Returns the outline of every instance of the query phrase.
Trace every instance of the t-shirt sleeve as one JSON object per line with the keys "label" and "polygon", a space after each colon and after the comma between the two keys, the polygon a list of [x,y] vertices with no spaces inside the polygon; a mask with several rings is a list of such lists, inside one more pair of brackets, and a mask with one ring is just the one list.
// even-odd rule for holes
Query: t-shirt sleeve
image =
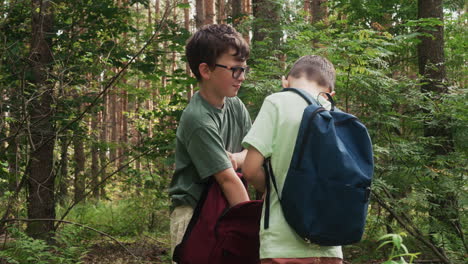
{"label": "t-shirt sleeve", "polygon": [[196,129],[191,135],[187,143],[187,150],[202,180],[216,173],[231,167],[233,167],[223,147],[223,141],[216,129],[209,126],[205,126]]}
{"label": "t-shirt sleeve", "polygon": [[278,113],[277,114],[277,109],[273,103],[266,99],[263,104],[250,130],[247,135],[243,140],[242,144],[245,149],[251,146],[255,148],[266,158],[270,157],[272,153],[273,149],[273,143],[275,139],[275,134],[276,130]]}
{"label": "t-shirt sleeve", "polygon": [[243,131],[242,138],[244,138],[250,130],[252,126],[252,122],[248,111],[244,104],[241,102],[243,117]]}

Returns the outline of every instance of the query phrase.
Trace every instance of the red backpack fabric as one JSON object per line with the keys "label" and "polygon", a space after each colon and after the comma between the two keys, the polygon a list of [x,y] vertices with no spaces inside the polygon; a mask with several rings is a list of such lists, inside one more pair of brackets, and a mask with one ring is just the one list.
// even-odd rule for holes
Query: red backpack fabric
{"label": "red backpack fabric", "polygon": [[259,264],[259,228],[263,201],[259,200],[247,201],[230,208],[227,201],[218,184],[214,179],[211,179],[195,210],[182,241],[174,250],[173,261],[180,264]]}

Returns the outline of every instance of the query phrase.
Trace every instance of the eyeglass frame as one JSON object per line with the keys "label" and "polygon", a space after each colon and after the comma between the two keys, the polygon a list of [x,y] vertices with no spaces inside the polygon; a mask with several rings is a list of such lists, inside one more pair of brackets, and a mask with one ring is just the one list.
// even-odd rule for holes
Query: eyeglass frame
{"label": "eyeglass frame", "polygon": [[[243,73],[245,77],[246,76],[250,69],[248,66],[244,67],[239,66],[229,67],[225,65],[217,64],[215,64],[215,68],[216,66],[219,67],[224,68],[228,70],[232,71],[232,76],[234,79],[238,79]],[[237,70],[238,72],[240,69],[240,72],[237,77],[235,75]]]}

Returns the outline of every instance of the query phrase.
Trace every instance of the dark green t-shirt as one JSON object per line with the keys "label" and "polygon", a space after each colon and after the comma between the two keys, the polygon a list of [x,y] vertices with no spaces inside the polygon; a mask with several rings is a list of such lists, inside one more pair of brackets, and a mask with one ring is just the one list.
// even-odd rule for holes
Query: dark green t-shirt
{"label": "dark green t-shirt", "polygon": [[204,183],[206,179],[216,173],[231,167],[232,165],[225,151],[233,153],[240,152],[242,148],[241,144],[242,140],[249,130],[251,126],[251,119],[245,106],[238,97],[226,98],[225,103],[222,109],[217,109],[202,98],[198,92],[196,92],[182,114],[176,134],[176,168],[169,189],[169,194],[171,198],[172,208],[183,205],[188,205],[195,207],[199,199],[204,187]]}

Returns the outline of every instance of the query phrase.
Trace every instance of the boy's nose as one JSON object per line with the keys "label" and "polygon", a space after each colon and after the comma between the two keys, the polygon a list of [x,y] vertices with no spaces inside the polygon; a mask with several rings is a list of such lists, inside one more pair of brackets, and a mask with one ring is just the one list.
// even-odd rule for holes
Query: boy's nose
{"label": "boy's nose", "polygon": [[242,73],[241,71],[241,73],[237,79],[237,80],[244,81],[246,76],[246,74],[244,70]]}

